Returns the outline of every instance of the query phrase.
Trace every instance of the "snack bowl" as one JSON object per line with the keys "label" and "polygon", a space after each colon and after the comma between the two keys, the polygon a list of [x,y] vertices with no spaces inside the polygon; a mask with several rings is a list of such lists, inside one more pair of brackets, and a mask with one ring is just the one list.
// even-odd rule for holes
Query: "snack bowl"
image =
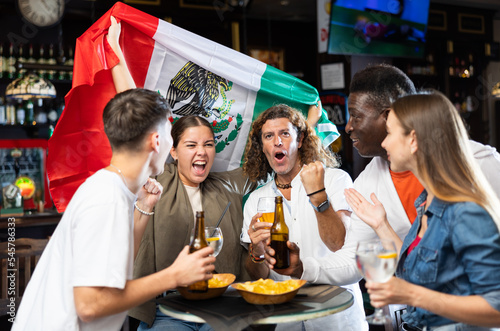
{"label": "snack bowl", "polygon": [[220,296],[225,292],[229,285],[233,283],[236,277],[234,274],[226,273],[222,273],[220,274],[213,274],[213,280],[222,284],[210,285],[213,281],[209,279],[209,287],[207,292],[200,293],[190,292],[188,291],[188,287],[177,287],[177,291],[181,294],[181,296],[188,300],[202,300],[214,298]]}
{"label": "snack bowl", "polygon": [[296,287],[289,291],[277,294],[272,294],[260,293],[252,291],[247,289],[243,283],[237,283],[231,284],[231,287],[235,288],[243,298],[247,302],[251,304],[260,305],[281,304],[289,301],[293,299],[299,290],[307,281],[305,280],[294,280]]}

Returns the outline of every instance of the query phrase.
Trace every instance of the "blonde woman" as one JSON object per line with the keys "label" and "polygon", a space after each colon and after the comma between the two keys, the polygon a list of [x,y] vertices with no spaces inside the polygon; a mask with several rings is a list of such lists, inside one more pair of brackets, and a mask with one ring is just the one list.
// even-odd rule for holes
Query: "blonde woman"
{"label": "blonde woman", "polygon": [[468,137],[461,118],[449,100],[442,94],[436,91],[430,91],[401,98],[394,102],[387,120],[387,136],[382,143],[393,171],[411,170],[424,186],[424,190],[415,203],[418,215],[407,236],[402,242],[388,223],[384,208],[375,195],[371,194],[372,204],[354,189],[346,190],[346,197],[353,210],[362,220],[373,228],[379,237],[393,239],[401,252],[395,277],[383,284],[367,282],[366,286],[373,306],[380,307],[389,304],[408,304],[407,311],[403,317],[405,330],[485,330],[500,326],[500,218],[499,213],[500,203],[469,151]]}

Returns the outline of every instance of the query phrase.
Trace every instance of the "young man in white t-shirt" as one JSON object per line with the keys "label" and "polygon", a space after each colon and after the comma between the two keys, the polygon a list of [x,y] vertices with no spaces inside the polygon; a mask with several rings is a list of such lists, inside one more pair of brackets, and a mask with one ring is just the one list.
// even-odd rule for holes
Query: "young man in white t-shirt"
{"label": "young man in white t-shirt", "polygon": [[155,297],[166,290],[210,278],[215,258],[209,256],[213,251],[210,247],[188,255],[187,245],[171,266],[154,274],[138,279],[132,279],[133,262],[146,226],[163,189],[159,183],[148,177],[161,174],[172,144],[171,125],[167,118],[171,115],[166,100],[155,92],[142,89],[131,89],[116,95],[106,106],[103,113],[104,129],[111,145],[113,153],[109,166],[98,171],[84,182],[75,193],[42,256],[23,296],[12,330],[119,330],[125,319],[127,310]]}

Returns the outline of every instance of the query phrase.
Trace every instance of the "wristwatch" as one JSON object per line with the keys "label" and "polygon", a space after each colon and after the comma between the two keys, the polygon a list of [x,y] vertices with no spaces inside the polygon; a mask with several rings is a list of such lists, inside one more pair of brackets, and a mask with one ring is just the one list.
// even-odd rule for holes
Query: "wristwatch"
{"label": "wristwatch", "polygon": [[321,213],[325,211],[329,208],[330,204],[327,196],[327,199],[318,205],[317,208],[314,204],[313,205],[309,199],[309,201],[311,205],[315,211]]}

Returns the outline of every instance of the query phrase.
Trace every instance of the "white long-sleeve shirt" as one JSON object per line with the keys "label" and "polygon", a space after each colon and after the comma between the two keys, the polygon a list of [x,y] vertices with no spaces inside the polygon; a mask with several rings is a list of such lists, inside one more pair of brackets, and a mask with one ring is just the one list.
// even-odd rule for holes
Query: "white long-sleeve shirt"
{"label": "white long-sleeve shirt", "polygon": [[[303,264],[304,271],[301,278],[315,284],[330,284],[344,287],[354,294],[354,305],[345,311],[322,318],[306,321],[304,325],[306,329],[325,330],[367,330],[364,311],[362,305],[362,298],[358,283],[361,278],[355,263],[355,245],[347,249],[343,248],[335,252],[330,251],[320,238],[318,226],[315,213],[300,179],[300,174],[291,181],[292,189],[290,202],[283,198],[285,221],[289,229],[289,240],[297,244],[300,249],[300,257]],[[339,169],[331,169],[327,168],[325,174],[325,186],[330,202],[335,210],[350,210],[344,196],[344,189],[352,187],[352,180],[347,173]],[[243,245],[249,244],[248,228],[252,218],[257,212],[257,205],[259,197],[273,197],[281,195],[273,180],[255,191],[249,197],[244,208],[244,221],[240,239]],[[301,329],[301,325],[287,323],[278,326],[277,330],[281,329],[292,330],[296,328]],[[282,280],[291,278],[271,271],[270,277],[276,280]],[[349,224],[345,224],[347,232]]]}

